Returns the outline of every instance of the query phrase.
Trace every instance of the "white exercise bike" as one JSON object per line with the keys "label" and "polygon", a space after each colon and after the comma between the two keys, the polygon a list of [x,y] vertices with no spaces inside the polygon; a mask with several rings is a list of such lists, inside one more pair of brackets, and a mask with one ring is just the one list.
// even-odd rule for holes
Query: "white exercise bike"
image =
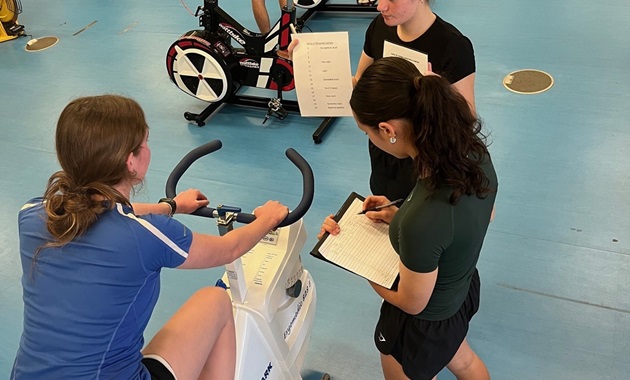
{"label": "white exercise bike", "polygon": [[[303,195],[299,204],[276,229],[268,234],[248,253],[228,265],[222,280],[217,281],[217,285],[223,286],[231,296],[234,309],[237,343],[236,380],[298,380],[302,378],[300,374],[311,332],[316,309],[316,289],[311,274],[302,267],[300,252],[306,241],[307,234],[301,218],[312,204],[314,189],[314,179],[311,167],[294,149],[288,149],[285,154],[301,171],[303,179]],[[220,205],[215,209],[207,206],[197,210],[192,214],[217,219],[220,234],[224,235],[233,229],[233,222],[249,223],[256,219],[253,214],[242,213],[240,208]],[[169,176],[166,186],[166,196],[172,197],[176,196],[176,185],[183,174],[196,160],[221,148],[220,140],[214,140],[193,150],[184,157]],[[331,379],[328,374],[324,374],[323,380]]]}

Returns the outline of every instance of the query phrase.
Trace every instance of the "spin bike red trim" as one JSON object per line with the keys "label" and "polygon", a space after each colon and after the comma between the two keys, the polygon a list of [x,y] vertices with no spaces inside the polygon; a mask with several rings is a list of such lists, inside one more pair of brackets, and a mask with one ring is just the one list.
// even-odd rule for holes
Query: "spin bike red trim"
{"label": "spin bike red trim", "polygon": [[[166,62],[167,71],[172,81],[183,91],[194,97],[212,103],[199,113],[184,112],[185,119],[196,122],[198,126],[204,126],[205,122],[224,103],[267,109],[263,123],[272,116],[283,120],[289,112],[299,112],[299,106],[296,100],[282,100],[282,92],[293,90],[295,86],[292,62],[277,55],[277,50],[286,50],[290,42],[290,24],[296,25],[296,7],[289,1],[289,6],[282,9],[281,17],[267,34],[253,32],[244,27],[219,7],[218,0],[204,0],[204,5],[199,7],[195,15],[199,18],[199,25],[202,29],[189,31],[172,44],[167,53]],[[242,86],[262,88],[277,91],[277,96],[273,98],[243,95],[237,93]],[[320,143],[322,137],[335,118],[326,117],[312,136],[315,143]]]}

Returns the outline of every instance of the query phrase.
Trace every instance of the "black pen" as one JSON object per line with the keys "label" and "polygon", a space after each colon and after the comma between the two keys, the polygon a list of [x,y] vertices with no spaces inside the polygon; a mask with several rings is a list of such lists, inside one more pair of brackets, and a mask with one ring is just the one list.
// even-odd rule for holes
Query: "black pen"
{"label": "black pen", "polygon": [[404,201],[404,199],[398,199],[388,203],[370,208],[364,210],[358,213],[358,215],[364,214],[368,212],[381,210],[381,209],[395,205],[400,203]]}

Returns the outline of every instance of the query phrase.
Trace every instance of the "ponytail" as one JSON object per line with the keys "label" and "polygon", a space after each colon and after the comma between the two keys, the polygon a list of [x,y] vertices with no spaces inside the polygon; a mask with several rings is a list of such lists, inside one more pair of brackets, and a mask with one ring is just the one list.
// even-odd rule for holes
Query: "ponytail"
{"label": "ponytail", "polygon": [[358,121],[373,128],[377,128],[380,122],[398,119],[409,119],[413,129],[405,133],[415,145],[418,154],[414,160],[415,178],[426,178],[427,189],[432,192],[442,185],[452,186],[453,190],[449,202],[455,205],[462,195],[475,195],[483,199],[490,191],[489,182],[480,166],[487,159],[488,154],[480,120],[476,118],[466,100],[445,78],[435,75],[421,75],[416,67],[407,60],[395,56],[377,60],[365,70],[353,91],[350,103],[352,109]]}
{"label": "ponytail", "polygon": [[481,168],[488,155],[485,138],[481,131],[482,126],[480,120],[473,114],[467,101],[445,78],[435,75],[414,77],[415,94],[413,111],[411,117],[418,156],[414,162],[419,173],[429,173],[426,181],[428,190],[432,191],[444,184],[451,186],[453,190],[449,202],[455,205],[462,195],[474,195],[483,199],[489,192],[489,181]]}
{"label": "ponytail", "polygon": [[63,171],[59,171],[51,176],[48,183],[47,189],[44,195],[45,209],[47,216],[46,227],[55,240],[45,246],[62,246],[85,233],[90,226],[97,220],[99,215],[108,209],[112,209],[117,202],[129,204],[123,195],[110,186],[95,182],[84,185],[78,185]]}

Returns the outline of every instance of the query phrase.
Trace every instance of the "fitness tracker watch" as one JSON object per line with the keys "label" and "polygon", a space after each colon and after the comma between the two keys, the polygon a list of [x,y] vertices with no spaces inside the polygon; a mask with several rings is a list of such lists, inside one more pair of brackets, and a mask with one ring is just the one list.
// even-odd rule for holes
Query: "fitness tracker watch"
{"label": "fitness tracker watch", "polygon": [[177,205],[174,199],[170,198],[161,198],[160,200],[159,198],[158,204],[161,203],[166,203],[170,206],[171,210],[170,214],[171,218],[175,213],[177,208]]}

